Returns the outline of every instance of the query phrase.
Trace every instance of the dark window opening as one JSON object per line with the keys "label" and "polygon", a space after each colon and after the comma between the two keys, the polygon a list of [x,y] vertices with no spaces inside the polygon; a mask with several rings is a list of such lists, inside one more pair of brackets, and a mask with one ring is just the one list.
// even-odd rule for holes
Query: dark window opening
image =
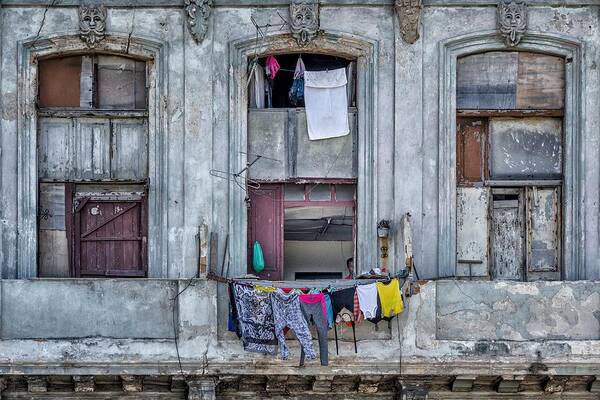
{"label": "dark window opening", "polygon": [[[256,60],[257,65],[261,67],[250,76],[249,105],[250,108],[263,108],[261,105],[257,104],[256,95],[256,90],[254,73],[259,73],[263,76],[264,82],[264,91],[262,103],[264,100],[264,108],[291,108],[304,107],[304,102],[302,97],[294,98],[289,95],[294,83],[294,75],[299,58],[301,58],[304,64],[306,71],[321,71],[345,68],[346,72],[348,93],[348,104],[351,108],[356,105],[355,98],[356,72],[355,63],[351,60],[342,57],[320,54],[301,54],[284,54],[272,55],[280,67],[272,80],[267,74],[267,57],[263,57]],[[249,70],[253,71],[251,62]]]}
{"label": "dark window opening", "polygon": [[[259,274],[262,278],[274,280],[314,279],[323,279],[317,274],[339,277],[348,275],[346,261],[354,256],[355,242],[355,185],[322,183],[290,184],[263,184],[260,189],[251,190],[249,222],[249,259],[251,261],[254,241],[258,241],[262,248],[265,260],[265,270]],[[249,262],[249,272],[253,273],[251,262]]]}

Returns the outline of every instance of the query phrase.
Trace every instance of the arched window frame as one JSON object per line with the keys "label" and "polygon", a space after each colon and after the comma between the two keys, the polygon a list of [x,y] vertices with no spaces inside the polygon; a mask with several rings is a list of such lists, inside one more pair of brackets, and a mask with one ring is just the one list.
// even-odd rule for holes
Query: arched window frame
{"label": "arched window frame", "polygon": [[[357,220],[356,265],[369,266],[377,265],[377,241],[376,232],[377,210],[377,184],[376,180],[377,160],[377,124],[376,120],[377,98],[378,42],[350,34],[329,31],[319,35],[311,42],[310,47],[300,47],[290,34],[268,36],[259,40],[254,37],[233,41],[229,47],[230,73],[229,97],[230,103],[229,128],[229,160],[228,171],[233,172],[240,171],[246,164],[246,155],[239,152],[247,147],[248,128],[247,113],[248,108],[247,79],[249,59],[279,53],[297,53],[306,52],[338,55],[356,60],[357,70],[356,90],[358,114],[358,147]],[[231,263],[235,269],[232,274],[246,274],[247,246],[247,228],[248,220],[244,201],[245,193],[236,186],[235,182],[230,182],[228,201]]]}
{"label": "arched window frame", "polygon": [[[583,62],[583,43],[568,36],[529,32],[519,44],[510,50],[542,53],[566,58],[565,69],[564,164],[563,243],[563,280],[585,279],[584,243],[585,221],[583,214],[583,196],[585,189],[584,172],[584,160],[581,155],[585,146],[582,122],[584,118],[585,109],[582,89],[585,85],[585,72]],[[451,277],[456,275],[456,245],[456,82],[457,60],[461,57],[479,53],[508,50],[495,30],[481,33],[461,36],[439,43],[439,122],[438,195],[438,273],[440,277]]]}
{"label": "arched window frame", "polygon": [[17,148],[19,161],[17,170],[18,208],[17,230],[19,234],[17,264],[17,278],[22,279],[37,277],[37,184],[38,180],[37,167],[37,116],[36,105],[38,88],[37,83],[37,59],[50,57],[92,53],[109,54],[144,60],[149,64],[148,80],[149,84],[148,99],[149,167],[148,218],[149,241],[148,246],[148,277],[166,277],[166,254],[161,250],[166,248],[167,235],[165,198],[168,178],[166,175],[167,121],[161,99],[166,98],[167,79],[165,74],[168,70],[166,48],[163,42],[135,36],[107,34],[103,40],[93,49],[88,48],[80,38],[78,33],[53,35],[18,42],[18,89]]}

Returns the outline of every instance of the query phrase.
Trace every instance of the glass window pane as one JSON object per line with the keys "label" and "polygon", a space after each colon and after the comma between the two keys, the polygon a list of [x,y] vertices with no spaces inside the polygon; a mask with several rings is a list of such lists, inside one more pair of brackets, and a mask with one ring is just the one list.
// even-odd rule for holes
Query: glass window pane
{"label": "glass window pane", "polygon": [[355,190],[355,185],[335,185],[336,199],[336,200],[341,201],[350,201],[354,200]]}
{"label": "glass window pane", "polygon": [[97,108],[114,109],[146,109],[146,100],[145,63],[143,62],[116,56],[99,56],[97,62]]}
{"label": "glass window pane", "polygon": [[308,190],[309,194],[309,199],[313,201],[331,201],[331,188],[329,184],[313,184],[315,185],[310,185]]}
{"label": "glass window pane", "polygon": [[301,184],[286,184],[284,190],[284,200],[297,201],[305,201],[305,185]]}
{"label": "glass window pane", "polygon": [[38,65],[39,83],[39,107],[80,107],[80,83],[82,56],[76,56],[74,57],[68,57],[40,60]]}
{"label": "glass window pane", "polygon": [[490,122],[490,178],[496,180],[543,179],[562,179],[562,121],[558,118],[492,118]]}

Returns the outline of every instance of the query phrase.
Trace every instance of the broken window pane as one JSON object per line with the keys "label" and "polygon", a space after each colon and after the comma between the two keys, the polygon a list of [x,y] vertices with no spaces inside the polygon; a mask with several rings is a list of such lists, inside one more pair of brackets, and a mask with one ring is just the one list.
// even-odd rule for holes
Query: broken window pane
{"label": "broken window pane", "polygon": [[144,62],[116,56],[98,56],[97,61],[97,99],[96,103],[97,108],[106,109],[146,109],[146,66]]}
{"label": "broken window pane", "polygon": [[301,184],[286,184],[284,188],[284,199],[288,201],[305,201],[305,185]]}
{"label": "broken window pane", "polygon": [[355,192],[355,185],[335,185],[336,199],[338,201],[350,201],[354,200]]}
{"label": "broken window pane", "polygon": [[329,184],[316,184],[309,187],[309,199],[313,201],[327,201],[331,200],[331,189]]}
{"label": "broken window pane", "polygon": [[40,60],[38,66],[39,94],[39,107],[43,108],[50,107],[80,107],[80,80],[82,59],[81,55],[73,57],[68,57]]}
{"label": "broken window pane", "polygon": [[543,179],[561,179],[562,175],[562,120],[557,118],[491,118],[490,123],[490,178],[496,180]]}

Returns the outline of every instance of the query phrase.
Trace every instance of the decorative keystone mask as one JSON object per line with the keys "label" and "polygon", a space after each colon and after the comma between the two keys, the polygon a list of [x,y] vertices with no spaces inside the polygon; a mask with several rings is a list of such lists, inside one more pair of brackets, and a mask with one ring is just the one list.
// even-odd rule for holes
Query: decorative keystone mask
{"label": "decorative keystone mask", "polygon": [[213,1],[211,0],[185,0],[185,9],[188,25],[192,35],[196,42],[202,42],[206,36],[208,29],[208,22],[211,12]]}
{"label": "decorative keystone mask", "polygon": [[292,35],[300,46],[307,46],[317,34],[320,28],[319,15],[319,3],[300,0],[292,0],[290,7],[290,25]]}
{"label": "decorative keystone mask", "polygon": [[80,6],[79,11],[79,17],[80,35],[81,39],[85,41],[88,46],[93,47],[104,38],[105,34],[107,13],[105,6]]}
{"label": "decorative keystone mask", "polygon": [[400,32],[404,41],[410,44],[415,43],[419,38],[419,24],[421,16],[422,6],[422,0],[396,0],[395,7],[399,20],[400,26]]}
{"label": "decorative keystone mask", "polygon": [[527,7],[523,1],[509,1],[501,0],[498,6],[498,12],[497,17],[498,25],[498,29],[503,37],[507,46],[512,47],[518,45],[527,29]]}

